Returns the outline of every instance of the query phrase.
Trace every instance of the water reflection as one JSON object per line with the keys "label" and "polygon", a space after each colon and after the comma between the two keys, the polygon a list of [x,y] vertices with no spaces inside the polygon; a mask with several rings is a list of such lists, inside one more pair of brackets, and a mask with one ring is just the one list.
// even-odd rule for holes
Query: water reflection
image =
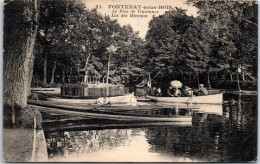
{"label": "water reflection", "polygon": [[118,147],[122,145],[127,144],[126,142],[130,142],[132,140],[128,137],[136,132],[136,130],[120,130],[114,129],[112,130],[102,130],[80,131],[72,131],[58,132],[47,134],[47,146],[50,158],[57,157],[72,157],[76,155],[92,153],[92,152],[103,151],[108,150],[114,147]]}
{"label": "water reflection", "polygon": [[127,127],[119,129],[89,130],[75,131],[45,132],[47,140],[49,157],[50,161],[63,161],[100,162],[106,162],[110,161],[117,162],[208,162],[246,162],[256,160],[257,132],[257,101],[255,96],[236,96],[234,100],[219,106],[204,106],[200,109],[198,106],[185,110],[181,106],[176,112],[176,107],[169,107],[161,110],[162,114],[179,113],[184,112],[184,115],[191,112],[192,118],[192,126],[164,125],[160,125],[137,128],[131,128]]}

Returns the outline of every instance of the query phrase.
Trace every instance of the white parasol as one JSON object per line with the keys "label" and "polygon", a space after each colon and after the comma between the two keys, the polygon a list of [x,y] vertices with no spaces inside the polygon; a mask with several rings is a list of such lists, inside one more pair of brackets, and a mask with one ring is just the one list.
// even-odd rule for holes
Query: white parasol
{"label": "white parasol", "polygon": [[182,84],[183,85],[180,81],[176,80],[175,80],[171,82],[170,85],[171,87],[176,88],[182,88]]}

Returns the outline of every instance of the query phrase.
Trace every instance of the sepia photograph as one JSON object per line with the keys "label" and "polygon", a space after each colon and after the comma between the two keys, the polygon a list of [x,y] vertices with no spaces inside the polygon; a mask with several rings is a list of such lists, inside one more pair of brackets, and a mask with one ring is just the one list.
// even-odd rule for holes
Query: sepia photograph
{"label": "sepia photograph", "polygon": [[100,162],[120,162],[219,163],[250,163],[258,161],[257,133],[258,121],[258,0],[86,0],[2,0],[3,12],[2,109],[2,162],[83,162],[87,163]]}

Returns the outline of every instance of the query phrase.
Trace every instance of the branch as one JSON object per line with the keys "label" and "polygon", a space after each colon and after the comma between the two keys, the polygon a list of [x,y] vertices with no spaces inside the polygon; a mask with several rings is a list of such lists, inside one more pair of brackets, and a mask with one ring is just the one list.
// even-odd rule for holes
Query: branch
{"label": "branch", "polygon": [[9,4],[9,3],[13,1],[13,0],[8,1],[10,2],[4,2],[4,6]]}
{"label": "branch", "polygon": [[258,24],[255,23],[244,18],[242,18],[243,20],[258,27]]}

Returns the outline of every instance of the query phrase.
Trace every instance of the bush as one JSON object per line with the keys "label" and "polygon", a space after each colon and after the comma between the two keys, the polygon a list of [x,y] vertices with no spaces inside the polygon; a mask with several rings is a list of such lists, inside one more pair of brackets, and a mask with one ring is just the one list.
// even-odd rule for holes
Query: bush
{"label": "bush", "polygon": [[38,129],[42,129],[42,118],[41,114],[38,110],[27,107],[23,109],[19,106],[16,104],[14,105],[15,117],[15,123],[13,126],[12,121],[12,106],[8,105],[4,105],[3,108],[3,127],[6,128],[20,127],[25,128],[33,128],[34,124],[34,117],[36,117],[36,123],[37,121],[36,128]]}
{"label": "bush", "polygon": [[20,125],[21,127],[26,128],[33,128],[34,126],[34,117],[36,117],[36,129],[42,129],[42,118],[41,114],[38,110],[30,108],[31,107],[27,107],[25,108],[20,111],[20,115],[17,119],[17,121]]}
{"label": "bush", "polygon": [[[11,128],[13,127],[12,120],[12,106],[4,104],[3,109],[3,127],[6,128]],[[21,112],[21,107],[15,104],[14,107],[14,109],[16,117],[18,116],[16,115],[19,115],[20,110]],[[14,126],[16,126],[15,124]]]}

